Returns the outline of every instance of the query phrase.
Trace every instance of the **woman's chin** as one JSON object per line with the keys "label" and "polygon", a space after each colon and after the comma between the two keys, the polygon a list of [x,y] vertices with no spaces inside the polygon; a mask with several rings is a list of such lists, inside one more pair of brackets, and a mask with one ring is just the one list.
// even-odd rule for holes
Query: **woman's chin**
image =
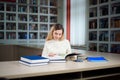
{"label": "woman's chin", "polygon": [[59,41],[59,39],[55,39],[53,40]]}

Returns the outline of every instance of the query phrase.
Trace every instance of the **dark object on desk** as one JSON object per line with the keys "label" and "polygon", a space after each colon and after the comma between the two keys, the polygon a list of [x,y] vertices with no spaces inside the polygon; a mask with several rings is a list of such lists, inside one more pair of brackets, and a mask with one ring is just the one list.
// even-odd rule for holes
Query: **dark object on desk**
{"label": "dark object on desk", "polygon": [[83,60],[77,57],[80,57],[82,55],[79,53],[72,53],[67,55],[66,55],[65,59],[67,60],[65,61],[73,61],[78,62],[82,62]]}
{"label": "dark object on desk", "polygon": [[0,80],[7,80],[9,79],[5,78],[1,77]]}
{"label": "dark object on desk", "polygon": [[83,60],[81,59],[78,59],[73,61],[77,62],[83,62]]}

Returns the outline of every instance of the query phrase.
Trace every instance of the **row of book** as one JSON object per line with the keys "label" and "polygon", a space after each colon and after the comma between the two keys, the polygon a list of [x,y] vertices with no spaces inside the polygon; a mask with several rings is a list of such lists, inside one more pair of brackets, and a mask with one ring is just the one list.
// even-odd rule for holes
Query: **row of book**
{"label": "row of book", "polygon": [[111,45],[111,53],[118,53],[119,55],[120,51],[120,45],[118,44],[115,44]]}
{"label": "row of book", "polygon": [[90,21],[89,24],[89,29],[96,29],[97,27],[97,20],[92,20],[94,21]]}
{"label": "row of book", "polygon": [[30,56],[23,56],[21,57],[19,62],[25,65],[30,66],[34,66],[45,65],[49,63],[50,62],[66,62],[65,58],[60,56],[57,56],[49,58],[44,57],[37,55],[32,55]]}
{"label": "row of book", "polygon": [[[30,15],[29,17],[29,21],[27,15],[25,14],[19,14],[18,17],[18,21],[27,21],[38,22],[38,16],[36,15]],[[17,14],[6,14],[6,20],[9,21],[16,21],[17,16],[15,15]],[[42,16],[41,14],[40,18],[40,22],[48,22],[49,19],[48,16]],[[57,17],[55,16],[51,16],[50,18],[50,22],[57,22]],[[4,20],[4,14],[0,14],[0,20]]]}
{"label": "row of book", "polygon": [[[18,35],[18,39],[38,39],[38,34],[34,32],[32,32],[28,34],[26,33],[19,33]],[[6,34],[6,38],[9,39],[17,39],[16,32],[7,32]],[[41,38],[39,39],[45,39],[47,35],[47,33],[40,33],[39,37]],[[4,36],[4,32],[0,32],[0,39],[4,39],[5,37]]]}
{"label": "row of book", "polygon": [[[18,30],[28,30],[29,27],[29,30],[38,30],[38,24],[34,24],[34,23],[28,25],[30,26],[27,26],[27,23],[18,23]],[[10,22],[6,23],[6,30],[16,30],[17,29],[16,24],[17,23],[8,23]],[[39,28],[40,26],[40,30],[44,30],[42,31],[46,30],[47,31],[49,26],[46,24],[40,24]],[[0,22],[0,30],[4,30],[4,22]]]}
{"label": "row of book", "polygon": [[0,32],[0,39],[4,39],[4,32]]}
{"label": "row of book", "polygon": [[[111,22],[111,26],[110,24],[111,28],[120,28],[120,19],[117,19],[116,16],[113,20],[112,18],[110,22]],[[106,18],[102,19],[100,19],[99,26],[99,28],[108,28],[109,27],[108,24],[108,19]],[[89,22],[89,29],[96,29],[97,27],[97,20],[93,20]],[[119,17],[118,16],[118,18],[119,18]]]}
{"label": "row of book", "polygon": [[112,14],[119,14],[120,12],[120,2],[113,4],[112,7],[112,12],[111,10]]}
{"label": "row of book", "polygon": [[120,34],[119,30],[117,31],[112,31],[111,34],[111,38],[110,36],[111,41],[113,41],[120,42]]}
{"label": "row of book", "polygon": [[92,51],[97,51],[97,44],[95,43],[90,43],[89,46],[89,50]]}
{"label": "row of book", "polygon": [[[19,62],[22,64],[29,66],[36,66],[45,65],[51,62],[58,62],[56,63],[60,62],[59,63],[68,61],[66,57],[69,57],[77,55],[78,54],[72,53],[70,54],[69,54],[63,57],[64,56],[60,56],[50,57],[48,58],[37,55],[27,56],[23,56],[21,57]],[[105,57],[101,56],[90,56],[86,58],[87,61],[92,62],[104,62],[108,61]],[[75,60],[72,61],[78,62],[82,62],[83,60],[79,58],[78,58]]]}
{"label": "row of book", "polygon": [[[98,1],[96,0],[90,0],[89,3],[91,5],[97,5],[98,3]],[[104,3],[108,2],[108,0],[99,0],[99,3]]]}
{"label": "row of book", "polygon": [[120,19],[112,19],[111,22],[111,27],[114,28],[120,28]]}

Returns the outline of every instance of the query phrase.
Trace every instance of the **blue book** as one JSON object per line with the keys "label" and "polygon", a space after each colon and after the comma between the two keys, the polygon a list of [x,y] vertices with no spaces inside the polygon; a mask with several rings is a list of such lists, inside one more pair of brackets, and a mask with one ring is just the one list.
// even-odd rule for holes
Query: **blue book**
{"label": "blue book", "polygon": [[98,57],[87,57],[87,61],[94,62],[106,62],[108,60],[106,59],[105,58],[101,56],[96,56]]}
{"label": "blue book", "polygon": [[30,56],[23,56],[19,59],[22,61],[23,61],[31,63],[36,63],[45,62],[49,62],[49,59],[38,55],[32,55]]}
{"label": "blue book", "polygon": [[29,66],[39,66],[48,64],[48,62],[44,62],[36,63],[31,63],[19,60],[21,61],[18,61],[22,64]]}

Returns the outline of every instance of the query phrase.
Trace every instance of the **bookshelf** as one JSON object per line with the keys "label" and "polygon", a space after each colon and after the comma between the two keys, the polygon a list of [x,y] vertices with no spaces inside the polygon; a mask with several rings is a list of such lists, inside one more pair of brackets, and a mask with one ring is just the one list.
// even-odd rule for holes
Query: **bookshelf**
{"label": "bookshelf", "polygon": [[87,46],[87,50],[101,52],[119,53],[120,53],[120,1],[118,0],[88,0],[88,27],[87,31],[88,37]]}
{"label": "bookshelf", "polygon": [[37,44],[43,45],[46,37],[51,25],[57,23],[58,21],[58,12],[59,8],[57,6],[58,0],[0,0],[0,43],[7,44],[32,44],[39,45]]}

